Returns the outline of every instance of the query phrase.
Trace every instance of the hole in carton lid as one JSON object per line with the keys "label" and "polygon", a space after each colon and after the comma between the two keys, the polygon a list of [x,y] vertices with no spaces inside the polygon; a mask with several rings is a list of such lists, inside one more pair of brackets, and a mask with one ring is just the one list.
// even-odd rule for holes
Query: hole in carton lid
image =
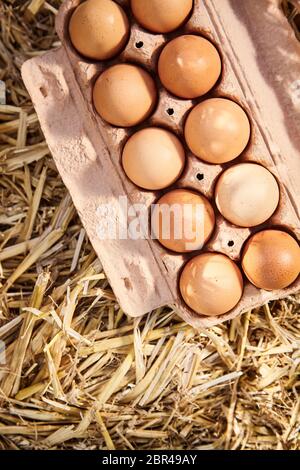
{"label": "hole in carton lid", "polygon": [[196,178],[200,181],[202,181],[204,178],[204,174],[202,173],[197,173]]}
{"label": "hole in carton lid", "polygon": [[228,242],[228,246],[231,247],[235,246],[234,245],[234,241],[232,240],[231,240]]}
{"label": "hole in carton lid", "polygon": [[135,47],[139,49],[143,47],[144,45],[143,41],[139,41],[135,43]]}
{"label": "hole in carton lid", "polygon": [[167,112],[167,114],[171,116],[174,115],[174,109],[172,108],[168,108],[166,112]]}
{"label": "hole in carton lid", "polygon": [[47,89],[43,86],[41,86],[40,89],[40,91],[43,97],[46,98],[48,95]]}

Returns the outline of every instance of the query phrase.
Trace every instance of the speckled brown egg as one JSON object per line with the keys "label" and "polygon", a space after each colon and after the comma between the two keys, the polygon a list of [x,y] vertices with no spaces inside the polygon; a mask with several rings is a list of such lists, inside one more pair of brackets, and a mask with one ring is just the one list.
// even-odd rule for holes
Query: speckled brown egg
{"label": "speckled brown egg", "polygon": [[250,124],[246,113],[238,104],[228,99],[222,98],[213,98],[204,101],[193,108],[188,117],[185,126],[185,136],[187,144],[192,152],[200,159],[213,164],[221,164],[233,160],[241,154],[247,145],[250,137]]}
{"label": "speckled brown egg", "polygon": [[183,146],[178,138],[172,133],[164,129],[155,127],[151,127],[139,131],[129,138],[124,148],[122,156],[122,161],[124,170],[129,179],[139,187],[150,190],[157,190],[165,188],[174,183],[179,177],[184,167],[185,161],[185,152]]}
{"label": "speckled brown egg", "polygon": [[215,253],[205,253],[192,258],[185,266],[181,274],[179,284],[181,294],[186,304],[198,314],[209,316],[217,316],[226,313],[234,308],[240,300],[243,292],[243,279],[240,271],[237,265],[229,258],[223,254]]}
{"label": "speckled brown egg", "polygon": [[233,166],[223,172],[218,181],[216,186],[215,195],[216,205],[223,216],[233,224],[244,227],[252,227],[261,224],[271,217],[278,205],[280,196],[278,183],[272,173],[262,166],[254,163],[243,163]]}
{"label": "speckled brown egg", "polygon": [[93,92],[93,99],[95,107],[101,117],[106,121],[114,126],[127,127],[136,125],[148,118],[155,106],[157,98],[157,91],[154,81],[148,72],[142,68],[135,65],[127,64],[118,64],[107,69],[100,75],[95,84]]}
{"label": "speckled brown egg", "polygon": [[125,46],[129,36],[129,23],[126,15],[122,8],[115,2],[111,0],[88,0],[77,7],[71,18],[69,26],[69,31],[71,42],[78,52],[88,58],[96,60],[104,60],[109,59],[120,53]]}
{"label": "speckled brown egg", "polygon": [[168,33],[180,27],[187,19],[193,7],[193,0],[131,0],[131,6],[133,14],[141,26],[155,33]]}
{"label": "speckled brown egg", "polygon": [[166,248],[175,252],[183,253],[201,249],[210,237],[214,229],[215,223],[215,216],[214,211],[209,201],[203,196],[197,192],[185,189],[176,189],[167,193],[159,199],[154,208],[151,219],[153,236]]}
{"label": "speckled brown egg", "polygon": [[169,42],[164,48],[159,58],[158,69],[160,79],[164,87],[176,96],[187,99],[192,99],[203,95],[213,88],[219,78],[221,71],[221,60],[218,52],[214,45],[209,41],[202,37],[194,35],[184,35],[176,38]]}
{"label": "speckled brown egg", "polygon": [[245,273],[250,282],[260,289],[271,290],[283,289],[289,286],[297,279],[300,269],[300,249],[298,243],[292,236],[285,232],[278,230],[266,230],[257,233],[250,238],[246,244],[242,256],[242,266]]}

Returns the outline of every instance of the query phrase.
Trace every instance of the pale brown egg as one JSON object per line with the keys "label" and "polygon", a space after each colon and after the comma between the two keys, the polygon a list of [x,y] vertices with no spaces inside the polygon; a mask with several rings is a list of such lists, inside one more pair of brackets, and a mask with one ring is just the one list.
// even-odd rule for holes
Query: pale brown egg
{"label": "pale brown egg", "polygon": [[100,75],[95,84],[93,92],[93,97],[95,108],[104,120],[113,125],[123,127],[128,127],[136,125],[145,120],[151,113],[155,106],[157,98],[157,92],[155,84],[150,74],[140,67],[129,64],[118,64],[107,69]]}
{"label": "pale brown egg", "polygon": [[146,29],[156,33],[168,33],[180,27],[187,19],[193,7],[193,0],[131,0],[131,6],[133,14],[138,22]]}
{"label": "pale brown egg", "polygon": [[129,36],[129,23],[126,15],[122,8],[115,2],[111,0],[87,0],[76,8],[71,18],[69,25],[69,31],[71,42],[78,52],[88,58],[96,60],[104,60],[109,59],[120,53],[125,46]]}
{"label": "pale brown egg", "polygon": [[123,150],[122,159],[123,167],[126,174],[131,181],[142,188],[150,190],[157,190],[165,188],[174,183],[179,177],[184,167],[185,161],[185,152],[183,146],[178,138],[172,133],[164,129],[152,127],[137,131],[127,142]]}
{"label": "pale brown egg", "polygon": [[223,254],[215,253],[205,253],[192,258],[185,266],[181,274],[179,283],[181,295],[188,306],[198,314],[209,316],[217,316],[226,313],[234,308],[240,300],[243,292],[243,279],[240,271],[237,265],[229,258]]}
{"label": "pale brown egg", "polygon": [[216,205],[221,213],[227,220],[236,225],[244,227],[250,227],[258,225],[270,218],[278,206],[280,193],[278,183],[272,173],[262,166],[254,163],[242,163],[233,166],[223,172],[218,181],[216,186],[215,195]]}
{"label": "pale brown egg", "polygon": [[176,96],[187,99],[192,99],[203,95],[213,88],[219,78],[221,71],[221,60],[218,52],[214,45],[206,39],[195,35],[183,35],[174,39],[167,44],[160,55],[158,66],[158,71],[161,82],[165,88]]}
{"label": "pale brown egg", "polygon": [[239,105],[229,99],[221,98],[213,98],[204,101],[193,108],[187,119],[185,127],[185,136],[187,144],[192,152],[200,159],[213,164],[221,164],[233,160],[241,154],[247,145],[250,137],[250,124],[246,113]]}
{"label": "pale brown egg", "polygon": [[243,251],[242,258],[242,266],[245,273],[250,282],[260,289],[271,290],[284,289],[293,283],[298,277],[300,270],[300,250],[299,245],[295,239],[287,233],[279,230],[265,230],[255,234],[248,240]]}
{"label": "pale brown egg", "polygon": [[215,223],[215,216],[214,211],[210,203],[205,197],[198,193],[190,190],[182,189],[177,189],[167,193],[159,199],[152,212],[151,224],[153,234],[165,248],[179,253],[188,252],[201,249],[210,237],[214,229]]}

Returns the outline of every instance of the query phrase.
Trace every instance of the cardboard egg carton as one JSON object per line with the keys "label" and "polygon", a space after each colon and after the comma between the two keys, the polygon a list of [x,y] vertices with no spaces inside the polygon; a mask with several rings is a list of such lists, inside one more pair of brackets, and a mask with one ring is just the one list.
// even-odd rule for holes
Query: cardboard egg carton
{"label": "cardboard egg carton", "polygon": [[[56,164],[66,186],[69,190],[87,233],[99,257],[116,296],[123,310],[131,316],[139,316],[161,306],[173,305],[183,319],[195,327],[208,327],[233,318],[240,313],[297,291],[300,286],[299,280],[287,289],[270,292],[257,289],[246,280],[243,297],[235,309],[219,317],[198,316],[184,304],[178,291],[178,277],[185,262],[198,253],[180,255],[166,251],[156,240],[101,240],[98,235],[98,226],[106,222],[97,209],[102,204],[110,203],[118,209],[120,196],[127,196],[130,202],[151,205],[166,191],[150,192],[139,189],[128,180],[121,166],[121,153],[125,142],[137,129],[149,126],[162,126],[175,132],[184,143],[183,128],[186,117],[193,105],[209,97],[228,97],[239,103],[248,113],[253,128],[249,145],[239,158],[225,165],[210,165],[193,156],[186,147],[187,163],[183,175],[169,190],[178,187],[191,188],[200,192],[213,201],[215,181],[224,169],[239,162],[252,161],[263,164],[277,177],[281,191],[280,205],[273,217],[264,224],[253,229],[238,228],[226,221],[217,211],[216,230],[204,250],[220,252],[239,262],[243,244],[253,232],[270,227],[282,227],[299,238],[300,232],[299,210],[300,206],[300,135],[299,131],[300,85],[300,49],[293,32],[279,8],[278,2],[273,0],[195,0],[193,14],[183,27],[168,35],[151,34],[137,25],[131,15],[128,1],[120,1],[130,18],[132,29],[126,49],[117,58],[108,62],[95,62],[82,58],[71,45],[68,32],[69,18],[81,0],[66,0],[59,11],[56,27],[63,46],[58,49],[28,61],[23,66],[23,78],[34,103],[42,128]],[[155,78],[159,93],[159,102],[153,115],[140,126],[128,129],[116,128],[105,123],[95,111],[92,101],[92,90],[95,80],[106,67],[119,62],[129,62],[143,65]],[[168,40],[186,33],[199,34],[209,39],[218,47],[223,63],[222,76],[214,89],[204,97],[194,100],[177,99],[162,87],[157,76],[157,63],[160,52]]]}

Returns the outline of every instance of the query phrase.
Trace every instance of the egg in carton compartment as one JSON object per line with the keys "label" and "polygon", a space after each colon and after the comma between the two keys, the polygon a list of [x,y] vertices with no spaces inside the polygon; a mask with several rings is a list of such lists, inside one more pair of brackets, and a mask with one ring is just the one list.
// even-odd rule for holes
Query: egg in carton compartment
{"label": "egg in carton compartment", "polygon": [[[134,21],[127,1],[119,0],[129,17],[131,25],[130,38],[123,52],[113,60],[100,62],[86,59],[77,53],[70,41],[68,29],[70,17],[81,0],[65,0],[57,17],[56,29],[62,44],[60,48],[28,61],[23,65],[22,75],[35,107],[49,147],[63,180],[71,195],[86,231],[101,262],[120,305],[129,316],[137,317],[164,305],[172,306],[183,320],[195,327],[209,327],[233,318],[268,301],[282,298],[299,290],[299,279],[286,289],[271,292],[258,289],[244,278],[244,293],[238,305],[228,313],[217,317],[202,316],[189,309],[180,296],[178,285],[179,276],[185,263],[199,252],[179,254],[169,252],[154,239],[99,239],[98,228],[105,222],[98,208],[108,203],[119,213],[120,197],[127,197],[131,204],[141,203],[150,207],[163,194],[175,188],[190,188],[206,196],[214,206],[214,187],[223,170],[241,162],[257,162],[271,171],[277,179],[281,193],[279,206],[271,219],[258,227],[248,229],[235,226],[226,221],[216,209],[216,229],[203,250],[223,253],[239,264],[243,246],[251,234],[266,228],[280,228],[299,239],[300,231],[299,213],[300,199],[300,162],[299,109],[300,105],[299,60],[299,46],[276,0],[206,0],[195,0],[191,16],[181,28],[167,35],[153,34],[145,30]],[[166,190],[152,192],[137,188],[126,176],[121,163],[122,150],[129,137],[139,129],[156,126],[168,129],[176,134],[184,145],[183,128],[188,114],[194,105],[211,97],[223,97],[231,99],[241,105],[251,121],[251,136],[248,146],[236,160],[222,165],[212,165],[197,159],[185,145],[187,161],[182,177]],[[92,96],[93,85],[101,72],[116,63],[135,63],[150,72],[157,86],[159,98],[155,111],[145,122],[132,128],[116,128],[103,121],[94,108]],[[194,100],[176,98],[163,88],[157,76],[157,63],[161,50],[168,41],[183,34],[195,34],[205,37],[215,45],[222,59],[222,74],[215,87],[206,95]]]}

